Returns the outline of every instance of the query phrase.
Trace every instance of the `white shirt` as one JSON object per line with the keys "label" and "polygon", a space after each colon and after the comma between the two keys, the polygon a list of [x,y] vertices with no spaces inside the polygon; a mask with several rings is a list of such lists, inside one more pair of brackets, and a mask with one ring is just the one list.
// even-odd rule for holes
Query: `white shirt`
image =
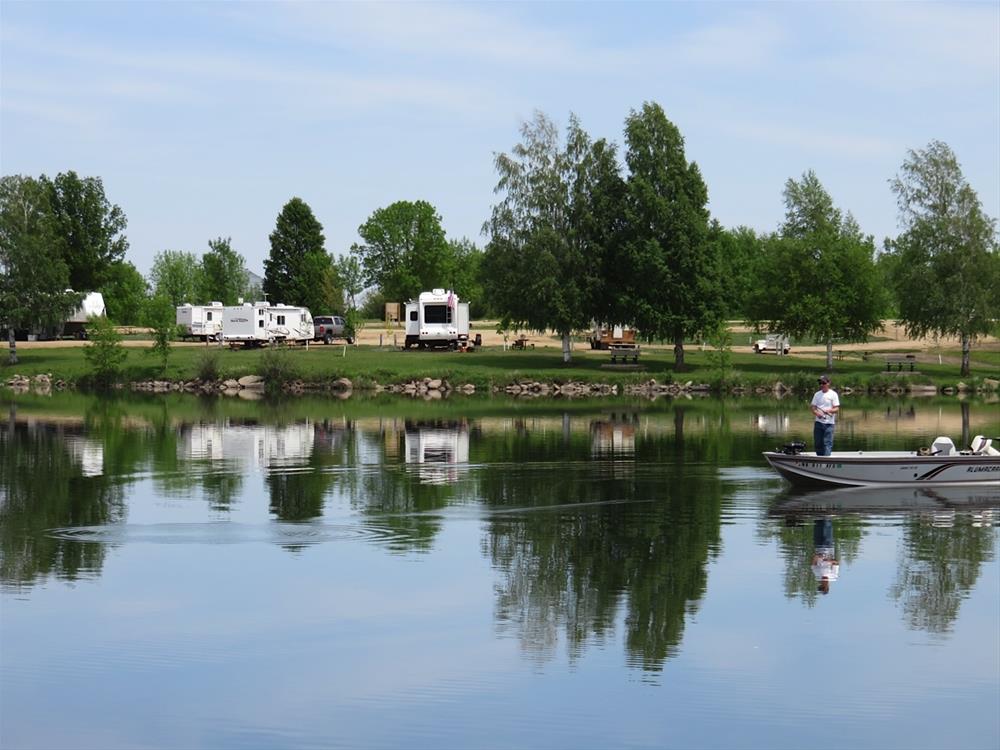
{"label": "white shirt", "polygon": [[[836,391],[831,388],[824,393],[821,389],[814,394],[811,404],[812,407],[818,407],[825,410],[840,406],[839,397]],[[826,414],[822,416],[816,416],[816,421],[825,424],[835,424],[835,414]]]}

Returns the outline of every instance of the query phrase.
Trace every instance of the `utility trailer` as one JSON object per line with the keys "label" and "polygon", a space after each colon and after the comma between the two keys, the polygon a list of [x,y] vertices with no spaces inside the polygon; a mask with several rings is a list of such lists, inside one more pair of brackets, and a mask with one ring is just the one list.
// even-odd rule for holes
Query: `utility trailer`
{"label": "utility trailer", "polygon": [[204,340],[212,339],[222,340],[223,314],[224,307],[222,302],[214,301],[206,305],[194,305],[190,303],[185,303],[176,308],[176,324],[183,330],[182,337]]}
{"label": "utility trailer", "polygon": [[230,345],[259,346],[280,343],[297,343],[311,341],[314,335],[313,318],[308,308],[282,304],[273,304],[265,301],[223,307],[222,341]]}
{"label": "utility trailer", "polygon": [[468,347],[470,326],[469,304],[460,301],[458,296],[452,291],[438,288],[428,292],[422,292],[416,300],[408,301],[405,306],[406,330],[404,348],[409,349],[415,346],[421,349],[430,348],[445,348],[456,349]]}

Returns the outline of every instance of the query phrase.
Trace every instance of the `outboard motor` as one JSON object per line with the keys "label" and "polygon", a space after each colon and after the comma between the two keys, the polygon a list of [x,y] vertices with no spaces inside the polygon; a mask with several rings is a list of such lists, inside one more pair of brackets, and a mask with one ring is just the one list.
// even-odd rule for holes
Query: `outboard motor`
{"label": "outboard motor", "polygon": [[980,435],[976,435],[972,440],[971,447],[973,453],[978,454],[994,456],[1000,456],[1000,451],[992,447],[993,440]]}
{"label": "outboard motor", "polygon": [[786,455],[797,455],[805,450],[805,443],[798,441],[794,441],[785,444],[777,451]]}

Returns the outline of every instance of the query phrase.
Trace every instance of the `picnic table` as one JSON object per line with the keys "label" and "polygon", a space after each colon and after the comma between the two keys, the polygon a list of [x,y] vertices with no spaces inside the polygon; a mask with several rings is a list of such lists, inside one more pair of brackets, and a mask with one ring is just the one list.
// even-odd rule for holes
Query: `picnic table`
{"label": "picnic table", "polygon": [[916,354],[907,354],[903,355],[897,354],[891,354],[886,357],[887,372],[892,372],[894,367],[897,372],[902,372],[904,365],[908,365],[910,373],[915,371]]}

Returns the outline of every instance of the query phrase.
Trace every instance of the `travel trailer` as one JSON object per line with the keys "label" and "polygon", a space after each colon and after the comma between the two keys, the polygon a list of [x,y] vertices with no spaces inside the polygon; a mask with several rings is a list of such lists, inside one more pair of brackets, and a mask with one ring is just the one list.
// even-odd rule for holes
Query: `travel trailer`
{"label": "travel trailer", "polygon": [[312,316],[308,308],[281,304],[272,304],[266,301],[223,307],[222,341],[231,344],[241,343],[248,346],[257,346],[282,342],[305,342],[313,339],[314,331]]}
{"label": "travel trailer", "polygon": [[408,349],[414,346],[422,349],[432,347],[447,347],[453,349],[468,346],[470,325],[469,312],[469,304],[461,302],[453,290],[435,289],[420,294],[417,299],[407,302],[405,307],[406,331],[404,347]]}
{"label": "travel trailer", "polygon": [[176,324],[183,329],[183,338],[214,339],[221,340],[223,317],[223,304],[217,300],[205,305],[194,305],[187,303],[176,307]]}
{"label": "travel trailer", "polygon": [[90,316],[106,317],[106,308],[103,296],[100,292],[91,292],[86,294],[77,310],[65,321],[61,334],[63,336],[72,336],[79,339],[86,339],[86,329]]}

